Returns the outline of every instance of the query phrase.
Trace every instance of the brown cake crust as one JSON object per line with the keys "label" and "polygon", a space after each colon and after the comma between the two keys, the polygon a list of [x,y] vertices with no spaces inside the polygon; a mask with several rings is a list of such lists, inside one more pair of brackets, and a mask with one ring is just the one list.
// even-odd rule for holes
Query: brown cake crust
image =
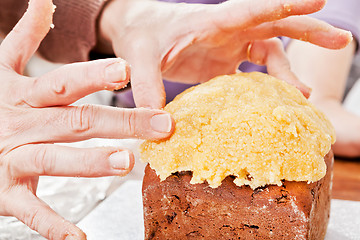
{"label": "brown cake crust", "polygon": [[329,218],[333,159],[332,151],[324,157],[327,167],[326,177],[314,183],[283,181],[283,186],[276,186],[272,185],[254,190],[247,186],[238,187],[233,182],[234,178],[230,177],[225,178],[219,188],[210,188],[207,183],[199,184],[190,184],[191,172],[181,172],[172,175],[162,182],[153,170],[148,166],[146,167],[143,185],[144,222],[145,226],[145,239],[247,239],[324,239]]}

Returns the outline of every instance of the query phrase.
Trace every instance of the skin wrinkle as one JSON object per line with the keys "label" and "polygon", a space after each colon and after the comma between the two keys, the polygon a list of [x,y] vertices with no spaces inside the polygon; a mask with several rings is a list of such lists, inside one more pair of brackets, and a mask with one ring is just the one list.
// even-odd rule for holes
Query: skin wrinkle
{"label": "skin wrinkle", "polygon": [[38,221],[37,216],[40,210],[37,206],[33,211],[29,212],[25,212],[25,215],[21,218],[24,219],[24,223],[32,229],[38,230],[37,229],[39,224],[36,222]]}
{"label": "skin wrinkle", "polygon": [[73,108],[71,108],[71,110],[68,115],[70,125],[70,129],[75,133],[85,133],[89,132],[94,124],[92,122],[94,118],[93,116],[95,111],[94,106],[90,105],[81,105],[81,106]]}
{"label": "skin wrinkle", "polygon": [[52,158],[47,156],[48,153],[44,147],[39,147],[34,153],[33,167],[34,166],[36,171],[40,171],[38,173],[39,176],[43,176],[46,174],[46,170],[49,170],[54,169],[54,162]]}
{"label": "skin wrinkle", "polygon": [[126,132],[128,131],[128,134],[129,136],[134,135],[136,136],[137,130],[136,132],[135,113],[131,111],[130,111],[126,114],[124,114],[124,122],[125,122],[129,123],[127,124],[128,128],[126,129],[125,127],[124,132]]}

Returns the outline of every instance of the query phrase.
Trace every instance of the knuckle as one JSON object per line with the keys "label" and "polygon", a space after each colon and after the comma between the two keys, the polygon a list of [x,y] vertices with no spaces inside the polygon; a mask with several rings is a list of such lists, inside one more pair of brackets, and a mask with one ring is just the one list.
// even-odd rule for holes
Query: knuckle
{"label": "knuckle", "polygon": [[87,132],[91,130],[94,124],[95,115],[96,109],[95,110],[96,107],[92,105],[84,105],[80,106],[74,107],[68,112],[69,116],[68,116],[70,128],[73,132],[78,133]]}
{"label": "knuckle", "polygon": [[17,110],[9,106],[5,106],[3,105],[0,113],[2,117],[0,119],[0,139],[5,140],[11,138],[15,135],[20,132],[22,132],[27,128],[26,126],[26,122],[24,125],[24,117],[20,118],[18,117],[20,116],[24,116],[24,112],[17,111]]}
{"label": "knuckle", "polygon": [[48,172],[51,172],[54,168],[54,164],[55,160],[50,157],[48,157],[48,152],[45,147],[40,147],[35,153],[35,155],[33,159],[33,164],[38,175],[45,175],[47,171]]}
{"label": "knuckle", "polygon": [[282,50],[283,49],[283,45],[280,39],[278,38],[273,38],[269,40],[271,45],[272,46],[274,47]]}
{"label": "knuckle", "polygon": [[8,202],[9,204],[9,198],[8,193],[9,189],[7,187],[3,186],[1,186],[0,189],[1,189],[0,200],[0,215],[2,216],[6,216],[11,215],[10,213],[12,209],[10,208]]}
{"label": "knuckle", "polygon": [[[81,169],[79,169],[79,173],[84,176],[91,176],[94,171],[96,168],[96,166],[92,165],[90,160],[94,158],[94,152],[90,151],[86,151],[79,155],[79,161],[81,161]],[[99,159],[101,158],[96,158]]]}
{"label": "knuckle", "polygon": [[66,96],[67,94],[67,85],[65,80],[64,82],[62,78],[56,78],[56,76],[52,82],[54,83],[50,86],[50,91],[56,96]]}
{"label": "knuckle", "polygon": [[63,230],[59,235],[59,228],[63,227],[64,222],[56,222],[50,225],[49,226],[47,230],[47,235],[49,239],[66,239],[67,234]]}
{"label": "knuckle", "polygon": [[69,81],[65,81],[64,78],[64,74],[60,74],[62,69],[58,69],[54,71],[37,78],[34,78],[32,87],[35,91],[34,93],[30,92],[27,97],[29,101],[33,101],[32,99],[34,98],[34,94],[45,94],[54,97],[54,99],[61,98],[65,98],[69,96],[70,95],[69,86]]}
{"label": "knuckle", "polygon": [[282,26],[281,22],[277,21],[272,21],[274,22],[268,23],[270,24],[270,28],[272,32],[273,37],[274,36],[277,36],[281,31],[282,30]]}
{"label": "knuckle", "polygon": [[[16,82],[14,85],[10,86],[9,85],[8,98],[9,99],[11,104],[15,106],[26,107],[33,107],[33,102],[32,97],[31,95],[33,91],[29,91],[29,89],[33,89],[35,88],[39,78],[23,77],[24,76],[20,77],[20,81]],[[14,86],[22,86],[19,88]]]}
{"label": "knuckle", "polygon": [[123,132],[128,134],[130,136],[135,136],[137,135],[136,120],[136,112],[132,110],[126,110],[128,111],[123,111],[123,117],[122,115],[123,121]]}
{"label": "knuckle", "polygon": [[5,154],[2,159],[0,163],[0,167],[5,170],[5,174],[8,177],[16,177],[18,172],[19,172],[20,168],[17,164],[14,164],[15,160],[14,162],[9,156]]}
{"label": "knuckle", "polygon": [[[36,87],[36,89],[39,89],[44,88],[44,84],[45,82],[47,87],[46,91],[50,93],[51,95],[56,96],[66,96],[67,92],[67,86],[66,81],[63,81],[63,78],[59,77],[61,75],[59,74],[52,74],[51,77],[51,81],[49,81],[49,75],[45,75],[34,80],[34,84]],[[58,73],[59,71],[60,70],[56,70],[55,73]]]}
{"label": "knuckle", "polygon": [[39,219],[40,210],[38,207],[34,207],[31,211],[25,211],[22,218],[23,222],[29,227],[34,230],[37,230],[40,224],[41,224],[39,221],[40,217]]}

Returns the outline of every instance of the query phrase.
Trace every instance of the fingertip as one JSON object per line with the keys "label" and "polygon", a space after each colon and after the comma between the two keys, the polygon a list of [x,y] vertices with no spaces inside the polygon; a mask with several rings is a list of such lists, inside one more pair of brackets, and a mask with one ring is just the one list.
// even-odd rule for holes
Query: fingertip
{"label": "fingertip", "polygon": [[129,167],[128,169],[131,171],[133,168],[135,164],[135,159],[134,155],[132,151],[127,150],[129,153],[129,158],[130,161],[129,164],[130,162]]}
{"label": "fingertip", "polygon": [[117,175],[124,176],[128,174],[133,168],[135,163],[135,158],[133,153],[129,150],[118,150],[118,151],[111,153],[111,154],[108,159],[110,166],[115,173]]}
{"label": "fingertip", "polygon": [[165,91],[164,94],[159,95],[152,97],[150,97],[150,93],[146,96],[141,95],[137,97],[136,96],[140,94],[134,94],[135,99],[134,97],[136,107],[140,108],[155,109],[163,109],[166,104],[166,102]]}
{"label": "fingertip", "polygon": [[[160,109],[164,107],[166,102],[166,95],[163,82],[161,73],[160,68],[156,67],[150,68],[152,66],[147,66],[140,69],[141,65],[138,65],[135,69],[135,63],[132,69],[131,84],[135,103],[137,107],[140,107],[152,109]],[[155,59],[150,61],[156,61]]]}
{"label": "fingertip", "polygon": [[298,13],[303,14],[308,14],[320,11],[322,9],[323,9],[326,4],[327,0],[311,0],[303,1],[305,0],[300,0],[296,3],[294,4],[302,6],[301,7],[301,12]]}
{"label": "fingertip", "polygon": [[341,35],[338,39],[340,40],[340,48],[344,48],[353,41],[353,36],[351,32],[350,31],[342,30],[342,34]]}
{"label": "fingertip", "polygon": [[55,11],[56,6],[53,4],[52,0],[30,0],[27,12],[29,12],[29,15],[33,16],[34,22],[33,24],[39,28],[40,28],[47,32],[52,26],[53,28],[53,15]]}
{"label": "fingertip", "polygon": [[129,150],[123,150],[127,152],[128,152],[128,164],[127,168],[121,171],[118,175],[119,176],[125,176],[131,172],[134,167],[135,163],[135,158],[133,152]]}
{"label": "fingertip", "polygon": [[106,65],[104,69],[104,73],[105,89],[114,90],[118,90],[125,87],[129,83],[131,72],[130,65],[124,60],[119,58],[117,59],[105,60],[107,65]]}
{"label": "fingertip", "polygon": [[86,234],[79,228],[74,226],[75,229],[67,236],[66,236],[65,240],[86,240],[87,238]]}
{"label": "fingertip", "polygon": [[65,220],[64,220],[68,225],[63,227],[63,234],[61,235],[65,236],[64,240],[86,240],[87,238],[86,234],[78,227],[75,225]]}
{"label": "fingertip", "polygon": [[304,86],[297,87],[297,89],[301,91],[301,92],[304,96],[306,99],[310,99],[309,98],[311,95],[312,89],[304,85]]}
{"label": "fingertip", "polygon": [[314,4],[312,5],[314,9],[316,12],[321,10],[322,9],[323,9],[327,2],[327,0],[312,0],[310,1]]}
{"label": "fingertip", "polygon": [[156,114],[151,117],[150,122],[150,126],[151,126],[153,131],[160,133],[171,134],[174,129],[174,121],[172,117],[169,113],[165,112],[157,114]]}

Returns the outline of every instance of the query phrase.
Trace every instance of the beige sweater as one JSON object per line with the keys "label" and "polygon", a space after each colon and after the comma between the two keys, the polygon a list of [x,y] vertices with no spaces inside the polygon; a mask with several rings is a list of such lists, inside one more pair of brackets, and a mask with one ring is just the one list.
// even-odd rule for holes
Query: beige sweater
{"label": "beige sweater", "polygon": [[[51,61],[65,63],[88,60],[90,51],[93,49],[96,43],[96,29],[97,19],[106,0],[52,0],[57,7],[54,16],[54,22],[55,28],[51,30],[42,43],[39,50],[40,54],[47,59]],[[0,30],[2,37],[9,33],[26,10],[28,4],[28,0],[0,0]]]}

